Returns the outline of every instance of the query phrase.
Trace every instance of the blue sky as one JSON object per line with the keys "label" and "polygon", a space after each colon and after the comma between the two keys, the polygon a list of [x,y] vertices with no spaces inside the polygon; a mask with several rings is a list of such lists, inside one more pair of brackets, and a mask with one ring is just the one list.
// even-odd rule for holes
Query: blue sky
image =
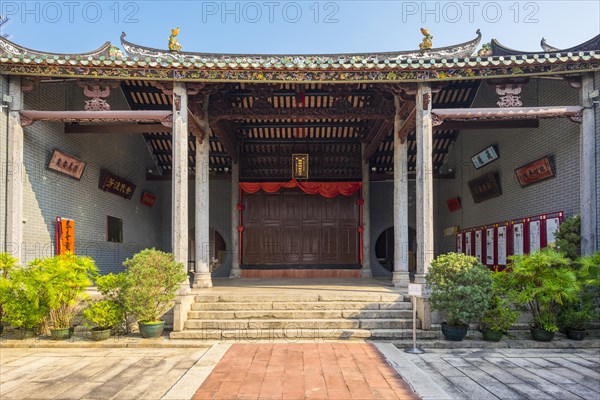
{"label": "blue sky", "polygon": [[81,52],[95,49],[107,40],[119,46],[120,31],[125,31],[129,41],[153,47],[166,48],[170,29],[177,26],[181,29],[178,39],[184,50],[193,51],[235,53],[315,53],[387,51],[416,49],[421,39],[419,27],[428,27],[433,37],[434,48],[465,41],[474,37],[477,29],[481,29],[485,43],[494,37],[507,46],[521,50],[538,50],[541,37],[545,37],[550,44],[564,48],[578,44],[600,33],[600,0],[582,1],[387,1],[301,1],[125,1],[14,1],[0,0],[0,13],[11,20],[2,30],[14,41],[26,47],[56,52]]}

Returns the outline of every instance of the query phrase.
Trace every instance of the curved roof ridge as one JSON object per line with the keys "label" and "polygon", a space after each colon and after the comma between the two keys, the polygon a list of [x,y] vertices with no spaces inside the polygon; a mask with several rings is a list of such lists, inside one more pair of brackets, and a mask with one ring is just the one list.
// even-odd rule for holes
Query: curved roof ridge
{"label": "curved roof ridge", "polygon": [[569,52],[574,53],[581,52],[600,51],[600,34],[587,41],[572,47],[564,49],[560,49],[547,44],[546,40],[543,37],[540,44],[543,50],[539,51],[520,51],[506,46],[502,44],[496,39],[492,39],[491,42],[492,55],[495,56],[527,55],[554,53],[567,53]]}
{"label": "curved roof ridge", "polygon": [[479,28],[476,32],[477,36],[473,39],[466,42],[454,45],[424,50],[415,50],[392,52],[350,53],[328,54],[230,54],[195,52],[176,52],[143,46],[135,44],[126,40],[126,33],[122,32],[121,39],[122,46],[129,57],[142,57],[154,59],[161,58],[161,59],[172,58],[181,61],[188,61],[192,62],[200,58],[213,58],[221,60],[226,60],[230,58],[244,58],[249,62],[259,61],[266,58],[273,59],[283,59],[288,58],[300,60],[307,59],[325,61],[333,59],[359,58],[363,60],[374,62],[387,60],[422,59],[462,58],[471,56],[475,51],[482,37]]}
{"label": "curved roof ridge", "polygon": [[92,57],[96,58],[101,56],[110,57],[111,50],[113,47],[109,41],[106,42],[98,48],[89,52],[79,53],[49,53],[30,49],[17,44],[1,36],[0,37],[0,54],[4,54],[11,57],[24,57],[43,58],[50,58],[56,56],[61,57]]}

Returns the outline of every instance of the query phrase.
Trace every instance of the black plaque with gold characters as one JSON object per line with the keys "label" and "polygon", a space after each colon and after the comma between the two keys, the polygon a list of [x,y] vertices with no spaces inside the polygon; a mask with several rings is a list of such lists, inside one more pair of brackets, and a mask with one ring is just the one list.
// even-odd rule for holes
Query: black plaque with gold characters
{"label": "black plaque with gold characters", "polygon": [[309,179],[309,158],[308,154],[292,154],[292,179]]}

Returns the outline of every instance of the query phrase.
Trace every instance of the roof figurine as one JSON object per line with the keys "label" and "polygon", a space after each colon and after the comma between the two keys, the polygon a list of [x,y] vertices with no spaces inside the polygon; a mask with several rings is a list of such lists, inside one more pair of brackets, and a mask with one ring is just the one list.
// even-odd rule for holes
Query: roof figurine
{"label": "roof figurine", "polygon": [[180,52],[181,50],[181,46],[178,42],[176,38],[176,37],[179,33],[179,27],[176,28],[171,30],[171,34],[168,39],[168,47],[170,51],[175,52]]}
{"label": "roof figurine", "polygon": [[422,41],[419,45],[420,50],[423,51],[428,50],[432,48],[432,42],[433,36],[429,34],[428,28],[421,28],[420,30],[424,37]]}

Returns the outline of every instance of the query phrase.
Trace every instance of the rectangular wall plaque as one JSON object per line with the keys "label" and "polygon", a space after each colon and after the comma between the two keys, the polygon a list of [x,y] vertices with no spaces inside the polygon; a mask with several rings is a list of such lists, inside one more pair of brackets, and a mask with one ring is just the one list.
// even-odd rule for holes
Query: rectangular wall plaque
{"label": "rectangular wall plaque", "polygon": [[75,178],[76,180],[80,180],[86,166],[86,163],[71,156],[66,153],[59,151],[61,150],[54,149],[48,163],[47,168],[68,176]]}
{"label": "rectangular wall plaque", "polygon": [[468,185],[472,195],[474,203],[477,203],[496,197],[500,196],[502,193],[496,177],[496,174],[492,172],[489,172],[468,182]]}
{"label": "rectangular wall plaque", "polygon": [[131,199],[135,190],[136,186],[132,183],[124,179],[113,174],[106,170],[101,170],[101,173],[98,187],[103,190],[118,195],[127,199]]}
{"label": "rectangular wall plaque", "polygon": [[153,193],[144,191],[142,194],[141,199],[141,204],[142,204],[149,207],[153,207],[156,201],[156,197]]}
{"label": "rectangular wall plaque", "polygon": [[495,160],[499,158],[498,150],[496,146],[493,145],[488,147],[472,157],[470,157],[476,169],[478,169],[485,165],[486,165]]}
{"label": "rectangular wall plaque", "polygon": [[309,179],[309,158],[308,154],[292,154],[292,179]]}
{"label": "rectangular wall plaque", "polygon": [[555,176],[550,157],[547,156],[540,159],[515,169],[515,172],[520,185],[522,187],[551,178]]}

